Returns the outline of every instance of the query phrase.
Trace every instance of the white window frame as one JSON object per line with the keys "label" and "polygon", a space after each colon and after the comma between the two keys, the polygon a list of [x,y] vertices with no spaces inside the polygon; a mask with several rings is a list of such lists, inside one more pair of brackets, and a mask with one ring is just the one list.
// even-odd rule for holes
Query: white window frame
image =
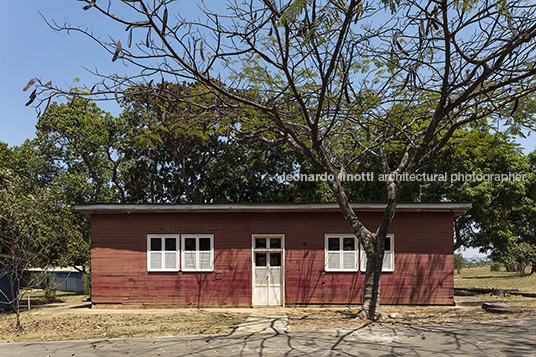
{"label": "white window frame", "polygon": [[[152,272],[157,272],[168,271],[175,272],[180,270],[179,257],[180,259],[180,251],[179,247],[180,239],[180,234],[147,234],[147,271]],[[153,268],[151,265],[151,257],[152,253],[151,248],[151,239],[158,238],[162,240],[161,263],[162,268]],[[165,268],[165,260],[166,252],[170,253],[174,252],[176,261],[175,267],[171,268]],[[176,247],[175,251],[166,251],[165,248],[165,238],[176,238]]]}
{"label": "white window frame", "polygon": [[[181,237],[181,270],[184,272],[210,272],[214,271],[214,235],[208,234],[182,234]],[[210,249],[209,253],[210,267],[201,267],[200,260],[199,238],[210,238]],[[196,238],[196,245],[197,249],[194,251],[185,251],[185,238]],[[186,267],[186,262],[185,255],[193,252],[195,252],[195,268]]]}
{"label": "white window frame", "polygon": [[[353,272],[358,271],[359,243],[355,235],[341,234],[325,234],[325,271],[334,272]],[[355,250],[354,251],[354,263],[352,268],[344,268],[343,265],[344,261],[343,257],[344,255],[343,244],[344,238],[353,238]],[[335,252],[333,251],[329,251],[329,238],[340,238],[339,259],[339,268],[331,268],[328,266],[329,256],[329,252]]]}
{"label": "white window frame", "polygon": [[[264,234],[266,235],[260,234],[253,234],[252,237],[252,244],[253,250],[258,251],[284,251],[284,237],[286,237],[282,234],[278,235],[270,235]],[[256,248],[255,241],[256,238],[267,238],[265,239],[277,238],[281,239],[281,247],[279,248]],[[267,243],[268,245],[268,240]]]}
{"label": "white window frame", "polygon": [[[382,267],[382,272],[393,272],[395,268],[394,261],[395,252],[394,245],[395,241],[394,234],[387,234],[386,238],[390,238],[391,242],[390,246],[390,250],[385,250],[384,255]],[[360,272],[366,272],[366,266],[367,258],[364,249],[360,243]]]}

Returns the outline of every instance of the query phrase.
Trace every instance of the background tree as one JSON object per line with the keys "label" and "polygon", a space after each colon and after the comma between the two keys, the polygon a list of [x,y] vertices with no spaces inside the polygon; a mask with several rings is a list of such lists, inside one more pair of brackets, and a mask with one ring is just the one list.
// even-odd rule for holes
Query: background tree
{"label": "background tree", "polygon": [[53,180],[48,182],[45,177],[52,177],[49,173],[55,171],[53,163],[47,162],[41,152],[32,146],[30,141],[26,141],[22,146],[11,148],[0,142],[0,156],[1,164],[0,168],[15,178],[21,188],[27,194],[32,195],[36,192],[47,197],[47,207],[54,208],[54,218],[48,222],[58,230],[63,229],[63,236],[62,245],[54,245],[52,249],[45,250],[42,255],[58,266],[69,266],[86,271],[89,266],[89,219],[71,209],[72,202],[66,200],[65,192],[69,192],[69,181],[61,181]]}
{"label": "background tree", "polygon": [[57,266],[70,266],[86,272],[89,267],[89,250],[90,226],[87,218],[73,210],[71,206],[78,203],[120,201],[121,191],[115,176],[117,165],[115,161],[117,150],[120,121],[113,118],[86,100],[74,100],[70,105],[52,103],[46,112],[40,117],[36,126],[36,139],[24,142],[21,146],[6,149],[14,159],[6,162],[6,166],[30,185],[32,189],[41,190],[54,204],[57,209],[56,222],[70,228],[69,238],[61,248],[51,253],[55,254],[54,261]]}
{"label": "background tree", "polygon": [[36,138],[22,148],[31,151],[36,151],[39,159],[35,159],[34,179],[43,185],[55,191],[55,196],[61,196],[63,201],[67,204],[79,204],[89,202],[125,202],[125,196],[121,174],[129,164],[121,154],[125,147],[129,147],[134,143],[134,139],[128,135],[131,131],[126,122],[120,118],[116,118],[97,107],[96,104],[80,98],[74,98],[69,105],[64,104],[52,103],[44,114],[39,117],[36,127]]}
{"label": "background tree", "polygon": [[[523,99],[536,91],[534,84],[535,8],[528,2],[510,1],[490,2],[412,1],[400,3],[386,0],[373,5],[359,0],[317,2],[312,0],[230,2],[223,11],[215,11],[201,4],[202,20],[182,18],[178,1],[110,1],[104,8],[90,0],[85,8],[102,14],[111,20],[125,25],[127,31],[107,43],[87,30],[69,25],[52,25],[56,30],[80,31],[89,35],[110,52],[111,59],[139,67],[142,75],[197,81],[219,99],[213,103],[199,104],[206,112],[218,108],[241,109],[240,121],[231,127],[237,134],[278,145],[285,143],[305,157],[316,172],[331,175],[327,183],[352,230],[363,246],[367,257],[363,304],[363,313],[373,319],[379,316],[380,285],[384,240],[407,182],[394,179],[399,175],[414,173],[440,151],[459,128],[475,121],[512,116],[516,123],[529,124],[531,113],[517,111],[525,107]],[[379,227],[365,227],[353,210],[337,174],[359,161],[370,159],[378,163],[383,174],[391,175],[385,183],[386,209]],[[95,88],[79,95],[121,98],[125,88],[134,86],[141,77],[137,75],[127,78],[111,75]],[[47,86],[36,80],[37,87],[30,99],[40,103],[58,95],[73,95],[72,91]],[[161,84],[158,96],[167,96],[165,86]],[[246,115],[252,108],[256,115]]]}
{"label": "background tree", "polygon": [[[473,208],[457,217],[455,223],[455,250],[462,246],[480,248],[485,251],[493,249],[506,252],[509,241],[515,240],[524,224],[522,220],[524,213],[531,205],[525,185],[531,176],[527,158],[507,135],[502,133],[493,133],[484,125],[465,130],[460,130],[440,153],[422,169],[429,173],[448,172],[449,178],[448,182],[433,181],[423,192],[423,200],[428,201],[472,202]],[[478,175],[508,174],[525,175],[526,181],[521,180],[491,181],[471,179],[466,180],[465,176]],[[452,174],[461,174],[458,179],[450,180]]]}
{"label": "background tree", "polygon": [[519,272],[523,277],[527,266],[529,266],[532,262],[536,261],[536,248],[535,246],[525,242],[520,242],[518,243],[514,243],[507,253],[502,255],[502,260],[506,267],[507,271],[515,271]]}
{"label": "background tree", "polygon": [[[197,84],[175,84],[164,82],[159,87],[147,89],[147,85],[139,85],[128,90],[131,94],[122,101],[124,110],[120,117],[133,129],[130,135],[131,145],[122,145],[123,160],[131,163],[122,175],[124,181],[126,198],[130,202],[172,203],[279,202],[296,202],[308,200],[320,201],[328,199],[316,193],[319,183],[306,184],[299,182],[289,184],[277,179],[281,173],[292,173],[310,170],[310,165],[286,147],[274,146],[252,140],[238,140],[229,128],[235,122],[238,111],[231,108],[214,111],[202,109],[208,103],[214,103],[217,99],[212,93],[204,91],[204,86]],[[158,94],[161,87],[167,98],[161,98]],[[217,116],[225,119],[216,120]]]}
{"label": "background tree", "polygon": [[445,182],[432,182],[426,189],[423,196],[426,201],[472,202],[473,208],[455,218],[455,250],[462,246],[478,248],[485,252],[490,252],[490,257],[496,261],[505,261],[510,259],[510,251],[520,242],[534,243],[534,188],[534,168],[531,163],[535,153],[524,155],[517,144],[512,141],[506,133],[494,132],[487,126],[478,125],[466,130],[459,131],[441,152],[423,168],[428,172],[445,172],[465,175],[502,173],[506,174],[523,175],[525,179],[517,181],[490,182],[464,179]]}
{"label": "background tree", "polygon": [[460,254],[454,254],[454,270],[456,270],[459,275],[461,271],[461,270],[466,267],[466,262],[462,255]]}
{"label": "background tree", "polygon": [[[72,242],[71,236],[77,232],[71,232],[70,222],[66,221],[65,217],[44,190],[36,188],[31,183],[15,175],[9,169],[0,169],[0,260],[0,277],[7,276],[11,287],[11,297],[9,301],[16,315],[16,329],[22,329],[20,318],[20,301],[27,290],[43,281],[48,267],[57,265],[56,260],[65,258],[64,253],[61,257],[58,253],[64,247]],[[23,273],[29,269],[35,267],[45,268],[45,272],[41,274],[36,274],[29,280],[25,281],[26,285],[19,284],[22,280]]]}
{"label": "background tree", "polygon": [[[527,195],[525,199],[526,205],[520,226],[523,228],[520,234],[521,240],[530,244],[536,247],[536,151],[534,151],[529,154],[527,158],[529,166],[529,170],[530,174],[527,181],[525,183],[525,188]],[[532,274],[536,274],[536,260],[532,260]]]}

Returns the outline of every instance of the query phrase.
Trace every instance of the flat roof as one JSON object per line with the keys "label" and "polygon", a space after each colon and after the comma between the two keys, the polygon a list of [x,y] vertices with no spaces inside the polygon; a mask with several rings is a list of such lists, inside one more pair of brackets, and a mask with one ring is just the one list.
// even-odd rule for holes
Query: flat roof
{"label": "flat roof", "polygon": [[[191,212],[298,212],[303,211],[312,212],[332,212],[341,211],[337,203],[301,203],[295,204],[283,203],[279,204],[277,203],[241,204],[237,203],[221,204],[113,204],[92,204],[74,205],[75,210],[88,214],[138,213],[168,213]],[[450,203],[443,202],[439,203],[399,203],[396,210],[399,212],[452,212],[459,214],[468,210],[472,207],[471,203]],[[351,203],[352,208],[356,211],[384,211],[386,207],[386,203]]]}

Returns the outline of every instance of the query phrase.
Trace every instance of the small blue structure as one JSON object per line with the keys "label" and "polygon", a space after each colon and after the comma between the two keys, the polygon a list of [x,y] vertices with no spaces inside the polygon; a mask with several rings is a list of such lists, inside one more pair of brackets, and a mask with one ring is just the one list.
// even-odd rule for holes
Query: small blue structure
{"label": "small blue structure", "polygon": [[82,275],[82,273],[78,271],[53,271],[51,274],[52,276],[49,282],[50,286],[55,286],[57,291],[74,292],[80,294],[84,292],[84,285]]}
{"label": "small blue structure", "polygon": [[[48,276],[48,286],[56,290],[57,291],[72,292],[80,294],[84,293],[84,286],[83,277],[82,273],[78,270],[74,268],[53,268],[51,269],[47,269],[46,272]],[[45,270],[38,268],[32,268],[27,270],[31,273],[43,274]],[[42,283],[38,284],[37,288],[44,288]]]}
{"label": "small blue structure", "polygon": [[[14,289],[12,290],[10,279],[8,275],[4,275],[0,277],[0,311],[5,311],[13,309],[9,301],[13,301],[14,297],[13,296],[12,291],[18,292],[18,282],[16,279]],[[0,264],[0,271],[4,272],[4,265]]]}

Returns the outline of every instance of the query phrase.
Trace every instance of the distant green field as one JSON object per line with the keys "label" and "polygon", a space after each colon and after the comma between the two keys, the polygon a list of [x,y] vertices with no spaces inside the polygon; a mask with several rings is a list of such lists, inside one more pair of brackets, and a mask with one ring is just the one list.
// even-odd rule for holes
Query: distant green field
{"label": "distant green field", "polygon": [[495,288],[513,292],[532,293],[536,293],[536,276],[532,277],[529,275],[522,277],[518,273],[502,271],[498,272],[491,272],[488,267],[483,267],[479,268],[466,268],[461,271],[461,274],[454,274],[454,285],[456,289],[491,289]]}

